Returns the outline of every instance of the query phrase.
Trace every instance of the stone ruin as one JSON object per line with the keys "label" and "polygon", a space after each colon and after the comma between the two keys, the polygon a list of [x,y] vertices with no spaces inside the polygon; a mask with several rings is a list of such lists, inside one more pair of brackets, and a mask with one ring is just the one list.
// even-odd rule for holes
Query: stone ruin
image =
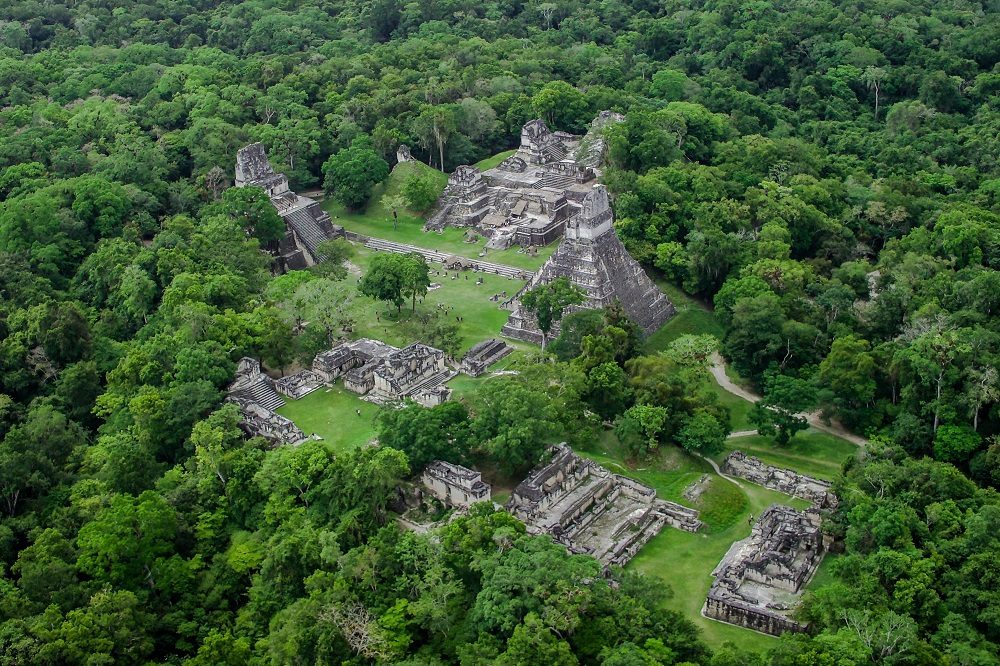
{"label": "stone ruin", "polygon": [[706,617],[773,635],[790,631],[799,632],[808,628],[791,617],[805,586],[815,573],[826,551],[827,541],[820,530],[820,513],[814,509],[803,511],[780,505],[773,505],[763,512],[752,528],[750,536],[733,544],[711,575],[715,577],[702,612]]}
{"label": "stone ruin", "polygon": [[523,126],[519,150],[497,166],[484,172],[473,166],[459,166],[451,176],[435,212],[424,226],[428,230],[439,230],[447,226],[472,227],[488,238],[487,248],[504,249],[511,246],[534,247],[548,244],[561,236],[568,220],[577,214],[592,182],[599,176],[605,149],[602,131],[610,124],[624,120],[621,115],[603,111],[594,121],[586,135],[582,137],[562,132],[552,132],[542,120],[532,120]]}
{"label": "stone ruin", "polygon": [[323,386],[324,382],[323,378],[317,374],[309,370],[303,370],[283,377],[274,381],[274,387],[280,393],[292,399],[299,399],[305,396]]}
{"label": "stone ruin", "polygon": [[551,447],[551,461],[537,468],[515,488],[507,504],[507,511],[525,523],[529,534],[548,534],[573,553],[590,554],[606,566],[623,566],[634,557],[638,550],[666,525],[694,533],[703,526],[695,510],[657,498],[654,490],[629,478],[615,474],[594,462],[576,455],[566,443]]}
{"label": "stone ruin", "polygon": [[496,338],[492,338],[473,346],[462,359],[460,370],[471,377],[478,377],[485,373],[489,366],[494,364],[513,352],[513,348],[505,342]]}
{"label": "stone ruin", "polygon": [[397,149],[396,155],[397,163],[402,163],[411,161],[415,161],[414,160],[409,147],[405,144],[400,144]]}
{"label": "stone ruin", "polygon": [[421,482],[428,492],[447,506],[455,508],[466,508],[474,503],[491,500],[491,487],[483,481],[479,472],[462,466],[442,461],[433,461],[426,466],[421,476]]}
{"label": "stone ruin", "polygon": [[444,351],[419,343],[414,343],[401,349],[373,339],[361,339],[343,344],[315,356],[312,371],[331,384],[342,376],[345,388],[362,395],[363,399],[380,404],[396,403],[408,398],[428,407],[440,404],[450,398],[451,391],[444,384],[456,374],[447,366]]}
{"label": "stone ruin", "polygon": [[807,500],[817,509],[837,509],[838,497],[832,492],[830,482],[801,474],[794,471],[769,465],[757,458],[737,450],[728,455],[721,468],[723,473],[746,480],[772,490]]}
{"label": "stone ruin", "polygon": [[237,405],[241,413],[241,427],[249,437],[261,436],[276,446],[299,444],[307,439],[304,433],[290,420],[274,412],[285,403],[276,391],[274,381],[261,371],[260,363],[254,359],[244,357],[239,362],[234,380],[228,388],[226,401]]}
{"label": "stone ruin", "polygon": [[301,269],[314,264],[321,258],[317,248],[324,241],[345,236],[343,228],[332,224],[330,217],[315,200],[290,191],[287,176],[274,171],[269,162],[263,144],[253,143],[237,151],[235,171],[235,187],[254,186],[262,188],[269,196],[273,205],[286,224],[286,236],[278,243],[279,270]]}
{"label": "stone ruin", "polygon": [[[607,191],[603,185],[595,185],[583,200],[579,213],[568,221],[564,238],[557,249],[521,292],[564,276],[584,291],[587,298],[580,306],[571,306],[566,313],[582,308],[602,309],[619,301],[628,317],[649,334],[662,326],[675,312],[674,306],[649,278],[638,263],[628,253],[615,232]],[[501,332],[509,337],[539,344],[543,338],[533,315],[522,308],[516,300],[511,301],[512,312]],[[557,322],[550,332],[550,338],[558,335],[559,330]]]}

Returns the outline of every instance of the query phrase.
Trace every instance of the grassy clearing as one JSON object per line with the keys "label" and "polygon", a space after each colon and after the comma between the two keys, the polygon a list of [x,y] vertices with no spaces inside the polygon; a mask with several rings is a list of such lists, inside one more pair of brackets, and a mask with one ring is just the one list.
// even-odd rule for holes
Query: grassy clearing
{"label": "grassy clearing", "polygon": [[746,400],[727,391],[717,384],[713,379],[708,379],[706,383],[707,388],[716,395],[720,404],[728,408],[730,413],[730,427],[731,431],[735,432],[755,429],[757,427],[749,422],[749,415],[754,404]]}
{"label": "grassy clearing", "polygon": [[[395,306],[357,294],[350,311],[355,320],[354,337],[373,337],[393,345],[402,346],[421,340],[423,328],[420,320],[422,315],[453,320],[461,316],[460,329],[462,353],[478,342],[497,336],[509,313],[489,298],[504,291],[511,296],[523,286],[523,282],[494,275],[462,271],[457,279],[443,276],[445,272],[440,266],[432,265],[430,280],[442,286],[427,293],[422,303],[418,301],[415,312],[411,312],[409,302],[397,313]],[[356,252],[351,261],[364,270],[376,252],[367,248],[355,245]],[[482,285],[475,285],[480,276],[485,281]],[[439,302],[446,309],[438,309]]]}
{"label": "grassy clearing", "polygon": [[[298,400],[289,400],[276,412],[294,421],[307,435],[316,433],[338,450],[350,450],[368,443],[375,435],[374,420],[380,408],[373,404],[362,400],[355,394],[339,386],[330,388],[323,387]],[[360,416],[356,413],[361,410]]]}
{"label": "grassy clearing", "polygon": [[474,165],[477,168],[483,171],[496,167],[504,160],[512,155],[516,152],[516,148],[511,150],[504,151],[493,156],[482,160]]}
{"label": "grassy clearing", "polygon": [[656,276],[652,270],[647,269],[659,288],[668,296],[678,312],[666,324],[647,338],[645,342],[645,353],[655,353],[664,350],[670,342],[685,334],[705,334],[712,335],[721,341],[724,334],[724,328],[714,313],[703,304],[685,293],[675,285]]}
{"label": "grassy clearing", "polygon": [[[677,447],[665,447],[654,459],[638,462],[630,461],[626,451],[611,431],[605,431],[596,441],[582,449],[581,453],[614,471],[642,481],[655,489],[659,497],[697,508],[706,527],[700,534],[692,534],[667,527],[645,546],[628,566],[660,580],[671,587],[674,593],[667,607],[682,613],[698,624],[707,643],[715,648],[726,641],[733,641],[748,649],[762,651],[774,646],[774,638],[704,618],[699,614],[712,580],[711,573],[733,542],[747,536],[750,531],[751,515],[755,516],[775,502],[805,509],[806,503],[747,483],[738,486],[716,475],[705,461],[687,454]],[[708,486],[698,500],[693,503],[683,497],[684,490],[703,476],[709,475]]]}
{"label": "grassy clearing", "polygon": [[[376,186],[365,209],[358,211],[347,211],[341,204],[330,198],[323,201],[322,205],[330,214],[334,222],[348,230],[361,234],[476,259],[485,247],[485,240],[481,238],[475,243],[465,243],[465,230],[449,227],[439,233],[423,231],[425,218],[421,213],[413,211],[402,211],[399,216],[397,227],[393,228],[392,217],[381,205],[382,196],[398,194],[407,177],[416,174],[429,174],[443,191],[447,181],[447,175],[417,161],[398,164],[386,181]],[[538,250],[537,255],[530,255],[516,248],[504,250],[489,250],[484,259],[528,270],[537,270],[554,250],[557,244],[553,243]]]}
{"label": "grassy clearing", "polygon": [[[762,651],[772,647],[776,639],[744,629],[710,620],[701,616],[701,609],[712,581],[711,572],[734,541],[744,538],[750,533],[750,515],[756,516],[772,503],[781,503],[804,508],[804,503],[750,484],[738,487],[713,474],[710,485],[700,500],[702,516],[708,526],[705,532],[694,534],[667,528],[645,546],[628,566],[645,574],[661,580],[672,588],[673,596],[667,607],[681,612],[698,625],[706,642],[714,648],[726,641],[733,641],[746,649]],[[731,506],[736,495],[743,496],[742,508],[726,512],[727,526],[711,523],[713,511],[718,511],[715,506]]]}
{"label": "grassy clearing", "polygon": [[833,480],[839,473],[844,461],[856,453],[857,448],[854,444],[830,434],[810,429],[796,435],[785,448],[777,446],[771,438],[758,435],[728,439],[725,451],[717,455],[716,460],[721,461],[731,450],[739,450],[755,456],[768,463],[779,467],[790,468],[802,473],[829,480]]}

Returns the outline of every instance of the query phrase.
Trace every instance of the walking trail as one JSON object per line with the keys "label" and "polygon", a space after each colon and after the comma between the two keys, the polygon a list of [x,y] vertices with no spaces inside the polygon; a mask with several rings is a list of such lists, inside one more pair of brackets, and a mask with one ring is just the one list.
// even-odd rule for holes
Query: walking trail
{"label": "walking trail", "polygon": [[[755,403],[760,400],[761,396],[734,383],[727,374],[724,359],[717,352],[712,355],[710,370],[711,374],[720,387],[730,393],[750,402]],[[868,440],[849,431],[837,422],[826,423],[822,420],[819,410],[801,414],[814,429],[834,435],[863,448],[868,444]],[[756,431],[742,431],[730,434],[730,438],[735,437],[756,434]]]}

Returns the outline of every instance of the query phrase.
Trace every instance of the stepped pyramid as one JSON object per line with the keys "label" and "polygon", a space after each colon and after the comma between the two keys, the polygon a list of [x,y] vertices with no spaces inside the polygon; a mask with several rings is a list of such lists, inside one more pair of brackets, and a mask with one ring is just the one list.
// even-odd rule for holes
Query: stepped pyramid
{"label": "stepped pyramid", "polygon": [[[626,314],[648,334],[654,332],[676,312],[674,306],[649,278],[640,266],[628,253],[614,231],[612,214],[606,188],[602,185],[595,185],[585,198],[580,212],[567,220],[564,237],[556,251],[546,262],[527,286],[526,291],[564,276],[586,293],[586,300],[576,308],[600,309],[619,301]],[[533,343],[541,343],[542,336],[533,315],[522,308],[517,302],[501,332],[509,337]],[[558,334],[558,323],[549,334],[551,340]]]}
{"label": "stepped pyramid", "polygon": [[314,200],[290,190],[288,180],[284,174],[275,172],[269,162],[263,144],[255,143],[238,150],[235,168],[235,187],[243,187],[249,185],[260,187],[266,192],[277,212],[286,224],[286,236],[278,244],[278,248],[270,248],[278,255],[280,271],[306,268],[319,260],[318,246],[325,240],[346,236],[343,228],[332,224],[329,214]]}

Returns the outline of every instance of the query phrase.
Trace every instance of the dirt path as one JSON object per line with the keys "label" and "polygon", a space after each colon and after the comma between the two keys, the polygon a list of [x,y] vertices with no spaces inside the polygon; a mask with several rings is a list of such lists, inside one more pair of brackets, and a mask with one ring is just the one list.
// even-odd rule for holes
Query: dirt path
{"label": "dirt path", "polygon": [[707,462],[713,469],[717,475],[732,483],[738,487],[743,488],[742,484],[734,478],[723,473],[718,465],[715,461],[708,457],[696,452],[695,455]]}
{"label": "dirt path", "polygon": [[[750,402],[755,403],[760,400],[761,396],[734,383],[726,373],[724,359],[716,351],[711,358],[710,372],[720,387],[730,393]],[[868,440],[849,431],[837,422],[825,423],[822,419],[819,411],[800,414],[806,419],[810,426],[819,431],[834,435],[852,443],[859,447],[864,447],[868,444]],[[755,434],[757,433],[748,431],[747,434]],[[734,433],[729,436],[741,436]]]}

